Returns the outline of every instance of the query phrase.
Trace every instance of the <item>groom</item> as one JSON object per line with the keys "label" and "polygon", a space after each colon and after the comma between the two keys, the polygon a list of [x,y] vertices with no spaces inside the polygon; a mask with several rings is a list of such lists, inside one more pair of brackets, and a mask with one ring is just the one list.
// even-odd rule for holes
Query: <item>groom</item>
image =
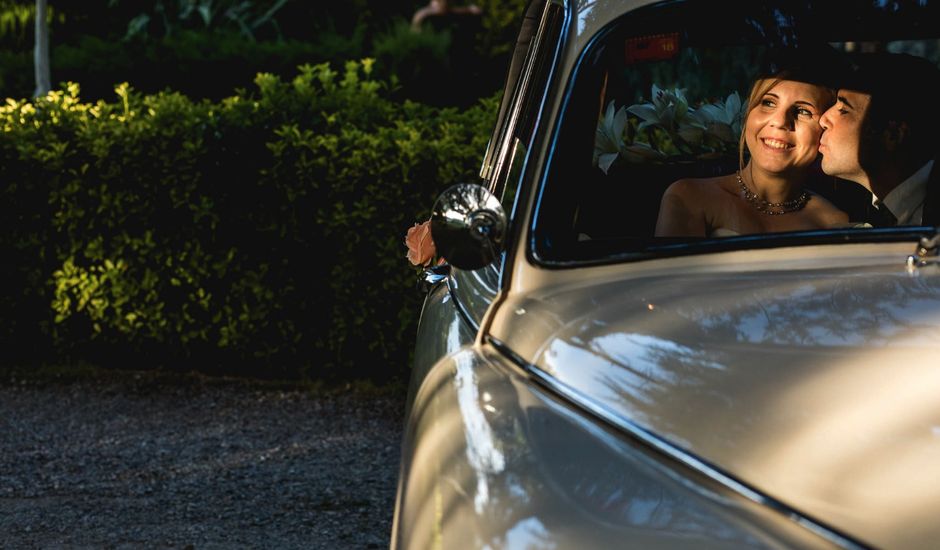
{"label": "groom", "polygon": [[822,115],[820,123],[824,130],[820,141],[821,167],[826,174],[855,182],[872,192],[872,223],[876,226],[911,225],[940,225],[940,169],[934,169],[934,156],[940,149],[940,73],[933,63],[914,55],[884,53],[858,54],[852,75],[839,90],[837,103]]}

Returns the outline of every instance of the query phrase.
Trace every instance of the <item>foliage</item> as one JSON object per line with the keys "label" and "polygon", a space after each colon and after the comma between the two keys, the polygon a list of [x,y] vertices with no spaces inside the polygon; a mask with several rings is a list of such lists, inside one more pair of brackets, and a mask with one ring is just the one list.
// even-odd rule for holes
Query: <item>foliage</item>
{"label": "foliage", "polygon": [[[265,2],[254,2],[247,0],[155,0],[152,8],[137,15],[127,23],[126,39],[142,36],[146,37],[150,36],[152,28],[159,27],[163,36],[169,36],[179,29],[195,26],[207,29],[226,27],[234,28],[247,38],[254,41],[257,30],[267,24],[278,30],[277,20],[273,17],[286,5],[287,0],[269,0]],[[117,6],[121,0],[109,0],[109,7]]]}
{"label": "foliage", "polygon": [[399,83],[397,96],[435,105],[469,106],[480,97],[494,93],[502,83],[522,17],[523,3],[515,2],[507,5],[497,3],[487,4],[481,15],[454,14],[427,18],[421,26],[420,32],[415,32],[409,22],[397,16],[387,30],[376,33],[373,39],[373,55],[378,59],[377,68],[386,75],[395,75]]}
{"label": "foliage", "polygon": [[[27,1],[0,0],[0,45],[9,45],[13,47],[32,47],[33,41],[33,24],[35,16],[36,1],[25,2]],[[47,11],[47,19],[49,24],[64,24],[66,20],[65,14],[56,8],[58,6],[48,6]]]}
{"label": "foliage", "polygon": [[[235,31],[206,32],[183,30],[160,40],[122,42],[90,36],[79,37],[74,44],[52,44],[53,76],[57,82],[69,81],[81,83],[84,97],[94,100],[112,98],[114,82],[128,81],[140,92],[153,93],[169,88],[191,97],[220,99],[232,93],[235,88],[250,82],[256,72],[270,72],[286,78],[292,76],[300,64],[326,61],[337,62],[362,52],[361,36],[343,37],[324,33],[317,42],[285,41],[249,42]],[[0,51],[0,79],[4,85],[0,90],[6,97],[26,98],[32,94],[32,53],[12,54]]]}
{"label": "foliage", "polygon": [[447,30],[439,31],[430,26],[421,32],[414,32],[409,24],[403,20],[397,20],[387,32],[377,35],[374,41],[373,51],[377,61],[377,67],[383,76],[395,82],[399,88],[404,87],[403,93],[405,97],[432,104],[439,97],[445,94],[454,78],[449,57],[451,46],[451,34]]}
{"label": "foliage", "polygon": [[0,3],[0,38],[7,40],[13,37],[21,41],[25,42],[26,36],[31,28],[33,20],[35,16],[35,2],[31,6],[5,0]]}
{"label": "foliage", "polygon": [[512,52],[529,0],[474,0],[482,8],[482,31],[480,35],[479,45],[480,53],[484,58],[503,58]]}
{"label": "foliage", "polygon": [[[112,83],[126,81],[139,91],[152,93],[169,88],[194,97],[220,99],[246,83],[256,72],[271,72],[289,78],[300,64],[342,61],[367,56],[377,58],[376,71],[384,79],[397,78],[392,97],[433,104],[467,107],[500,88],[526,3],[522,0],[504,3],[482,0],[483,16],[437,18],[420,33],[410,32],[407,21],[426,2],[417,0],[352,0],[328,3],[269,0],[89,0],[79,3],[53,3],[56,16],[50,28],[52,82],[80,82],[86,99],[110,98]],[[0,0],[0,6],[10,5],[11,28],[7,39],[0,34],[0,97],[26,98],[32,96],[32,2]]]}
{"label": "foliage", "polygon": [[629,162],[654,162],[677,158],[711,158],[734,153],[738,145],[742,121],[742,102],[737,92],[732,92],[723,102],[705,103],[691,107],[683,89],[660,89],[655,83],[652,87],[651,100],[617,109],[613,100],[609,102],[598,124],[595,141],[594,162],[605,174],[619,157]]}
{"label": "foliage", "polygon": [[82,102],[75,84],[33,101],[9,101],[0,110],[0,242],[7,253],[8,284],[0,302],[10,314],[0,319],[0,334],[5,350],[25,357],[53,353],[110,364],[133,360],[236,373],[244,369],[273,376],[388,378],[406,368],[419,304],[411,270],[404,269],[402,235],[414,219],[427,217],[426,209],[444,186],[473,175],[493,121],[495,97],[462,111],[388,101],[386,83],[373,79],[371,59],[335,70],[326,64],[304,66],[291,81],[263,73],[256,78],[257,89],[217,101],[194,101],[173,91],[144,96],[125,85],[116,87],[117,101]]}

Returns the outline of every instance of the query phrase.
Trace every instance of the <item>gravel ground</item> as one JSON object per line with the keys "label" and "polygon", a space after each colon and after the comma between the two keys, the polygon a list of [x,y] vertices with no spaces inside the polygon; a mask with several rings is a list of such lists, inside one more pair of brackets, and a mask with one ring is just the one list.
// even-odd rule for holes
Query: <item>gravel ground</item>
{"label": "gravel ground", "polygon": [[368,396],[362,393],[328,394],[239,383],[197,382],[167,384],[138,375],[119,380],[41,384],[5,379],[0,383],[0,548],[388,548],[398,467],[404,398],[389,392]]}

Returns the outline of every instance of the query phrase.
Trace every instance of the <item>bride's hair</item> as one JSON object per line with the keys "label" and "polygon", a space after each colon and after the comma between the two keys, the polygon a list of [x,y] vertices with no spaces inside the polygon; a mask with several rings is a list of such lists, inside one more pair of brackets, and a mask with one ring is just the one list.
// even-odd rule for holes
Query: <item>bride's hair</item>
{"label": "bride's hair", "polygon": [[746,122],[750,114],[760,103],[765,94],[782,81],[789,80],[803,82],[819,86],[823,92],[823,103],[820,107],[820,114],[836,103],[837,97],[837,90],[829,86],[817,82],[811,79],[803,71],[785,69],[772,76],[759,78],[755,80],[749,93],[745,112],[742,119],[741,132],[739,139],[739,169],[743,170],[745,164],[746,138]]}
{"label": "bride's hair", "polygon": [[747,118],[753,109],[757,107],[765,94],[780,82],[785,80],[802,82],[819,86],[824,92],[820,114],[836,102],[838,88],[848,74],[850,66],[844,54],[827,44],[809,44],[798,47],[775,48],[767,51],[749,94],[746,109],[742,121],[742,130],[739,143],[739,169],[744,167],[746,145],[745,140]]}

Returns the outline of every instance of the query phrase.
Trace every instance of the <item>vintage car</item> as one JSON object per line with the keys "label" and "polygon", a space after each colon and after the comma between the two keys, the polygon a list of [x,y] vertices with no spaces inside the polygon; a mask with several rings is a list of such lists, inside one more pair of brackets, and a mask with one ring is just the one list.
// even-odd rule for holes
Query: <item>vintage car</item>
{"label": "vintage car", "polygon": [[[492,139],[483,158],[480,182],[443,182],[430,227],[444,263],[427,269],[422,279],[427,293],[417,334],[391,543],[392,549],[765,547],[929,548],[940,541],[940,395],[940,270],[934,226],[857,227],[696,238],[655,237],[654,227],[664,189],[678,178],[732,173],[737,167],[741,101],[764,58],[781,48],[822,44],[838,52],[883,50],[940,60],[940,0],[789,1],[643,0],[534,0],[525,15]],[[820,176],[813,190],[851,215],[870,206],[873,197],[855,182]],[[922,96],[915,87],[909,98],[930,110],[939,98]]]}

